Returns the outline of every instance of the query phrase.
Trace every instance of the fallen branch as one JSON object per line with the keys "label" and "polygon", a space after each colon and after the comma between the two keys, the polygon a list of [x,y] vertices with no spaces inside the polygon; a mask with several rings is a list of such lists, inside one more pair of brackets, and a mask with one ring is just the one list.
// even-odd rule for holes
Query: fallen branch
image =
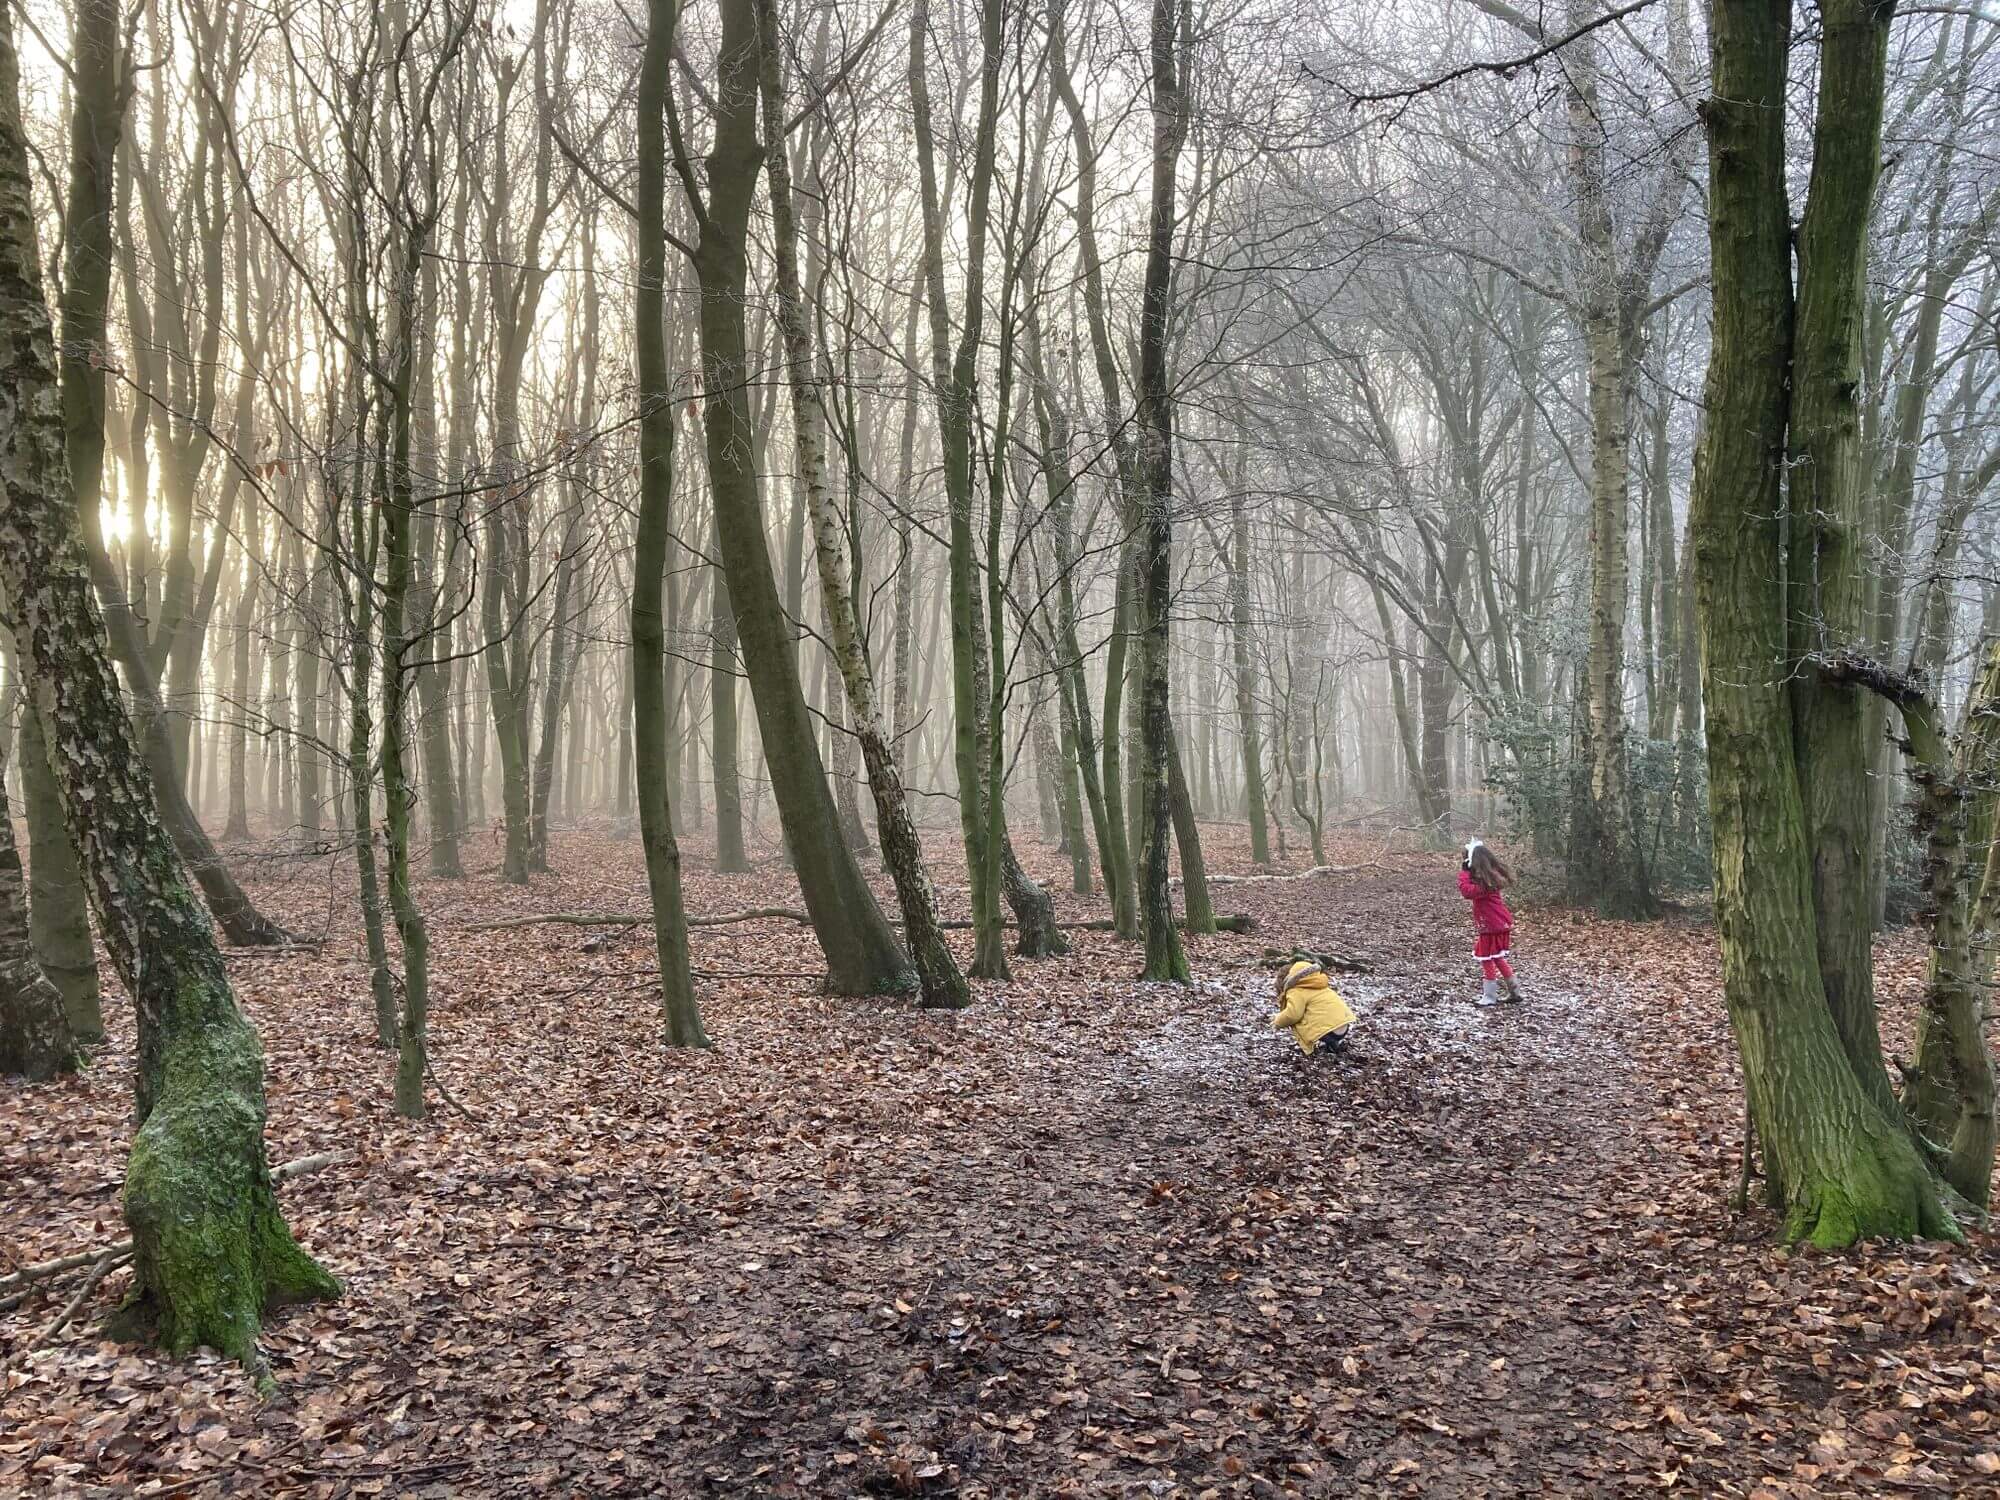
{"label": "fallen branch", "polygon": [[[652,922],[652,916],[623,913],[583,913],[536,914],[467,924],[460,931],[477,932],[520,929],[540,925],[561,925],[585,927],[642,925]],[[804,912],[789,908],[767,907],[710,916],[690,916],[685,920],[688,928],[704,928],[758,920],[781,919],[809,926],[809,918]]]}
{"label": "fallen branch", "polygon": [[456,1112],[469,1121],[477,1120],[477,1116],[463,1105],[452,1095],[434,1070],[429,1052],[426,1047],[424,1062],[426,1076],[435,1087],[443,1100]]}
{"label": "fallen branch", "polygon": [[[1250,883],[1298,881],[1321,877],[1341,876],[1380,868],[1379,860],[1348,866],[1317,865],[1302,872],[1240,875],[1214,874],[1207,876],[1207,882],[1210,886],[1246,884]],[[1171,877],[1170,884],[1179,885],[1183,882],[1180,876]]]}
{"label": "fallen branch", "polygon": [[66,1325],[113,1265],[129,1259],[130,1253],[129,1249],[122,1254],[115,1250],[105,1252],[96,1260],[89,1274],[57,1316],[46,1326],[30,1347],[34,1349],[45,1348]]}
{"label": "fallen branch", "polygon": [[[1257,919],[1250,915],[1249,914],[1217,915],[1214,920],[1214,930],[1222,932],[1245,933],[1256,931],[1258,926]],[[1061,930],[1116,931],[1115,921],[1109,918],[1055,922],[1054,927]],[[969,919],[940,920],[939,927],[954,930],[970,930],[974,925]],[[1018,926],[1015,922],[1009,921],[1002,924],[1010,930]],[[1187,924],[1183,917],[1179,924],[1186,930]]]}
{"label": "fallen branch", "polygon": [[[546,913],[468,924],[459,930],[469,932],[519,929],[540,925],[560,925],[584,927],[633,926],[651,923],[652,916],[626,913]],[[705,917],[688,916],[686,924],[690,929],[769,919],[784,919],[810,926],[810,917],[798,910],[772,907]],[[1216,917],[1216,930],[1239,933],[1257,930],[1256,919],[1246,914]],[[1057,922],[1058,929],[1108,931],[1116,930],[1112,918]],[[968,920],[946,920],[938,924],[945,929],[968,930],[974,925]],[[900,925],[900,915],[891,915],[889,921]],[[1274,876],[1273,879],[1296,879],[1304,876]],[[1327,873],[1331,867],[1323,867],[1311,873]],[[1005,924],[1009,929],[1018,925],[1010,921]]]}
{"label": "fallen branch", "polygon": [[[18,1294],[0,1303],[0,1312],[17,1305],[40,1283],[62,1277],[66,1273],[108,1260],[121,1260],[132,1254],[132,1241],[128,1238],[112,1245],[74,1253],[48,1261],[22,1267],[0,1279],[0,1292]],[[329,1167],[352,1161],[357,1153],[343,1149],[295,1159],[272,1168],[270,1173],[273,1185]]]}
{"label": "fallen branch", "polygon": [[1362,974],[1373,972],[1373,965],[1367,960],[1340,954],[1319,952],[1298,948],[1291,949],[1267,948],[1263,954],[1263,962],[1275,964],[1279,962],[1294,963],[1302,961],[1312,963],[1327,971]]}

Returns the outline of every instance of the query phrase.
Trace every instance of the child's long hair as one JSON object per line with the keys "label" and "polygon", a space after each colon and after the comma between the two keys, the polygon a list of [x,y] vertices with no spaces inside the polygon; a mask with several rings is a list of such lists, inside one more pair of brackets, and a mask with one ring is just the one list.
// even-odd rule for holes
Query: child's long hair
{"label": "child's long hair", "polygon": [[1474,880],[1486,890],[1497,892],[1513,881],[1513,876],[1509,867],[1483,843],[1473,848],[1469,862],[1469,869]]}

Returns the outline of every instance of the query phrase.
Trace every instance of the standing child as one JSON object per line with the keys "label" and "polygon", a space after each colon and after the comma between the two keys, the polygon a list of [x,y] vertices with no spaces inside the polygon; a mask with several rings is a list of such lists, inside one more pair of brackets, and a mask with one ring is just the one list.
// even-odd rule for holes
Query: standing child
{"label": "standing child", "polygon": [[1499,1004],[1503,985],[1506,1002],[1519,1003],[1524,997],[1510,963],[1513,916],[1501,891],[1513,879],[1510,869],[1476,837],[1468,842],[1459,878],[1460,893],[1470,902],[1477,934],[1474,952],[1482,972],[1481,1006]]}

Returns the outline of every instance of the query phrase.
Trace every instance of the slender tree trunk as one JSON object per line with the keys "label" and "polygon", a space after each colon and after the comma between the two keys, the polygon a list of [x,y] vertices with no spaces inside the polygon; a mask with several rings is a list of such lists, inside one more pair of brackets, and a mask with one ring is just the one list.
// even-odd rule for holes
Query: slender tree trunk
{"label": "slender tree trunk", "polygon": [[78,10],[74,60],[77,84],[71,130],[69,199],[64,212],[61,365],[63,423],[75,506],[116,654],[124,666],[137,713],[142,743],[157,790],[157,810],[229,942],[248,945],[281,942],[285,934],[257,911],[219,858],[185,798],[158,686],[120,583],[98,536],[98,512],[103,486],[106,369],[113,361],[107,345],[106,320],[112,262],[112,168],[122,130],[127,94],[118,81],[120,9],[108,0],[85,0]]}
{"label": "slender tree trunk", "polygon": [[1195,810],[1184,773],[1179,737],[1176,732],[1169,745],[1169,767],[1172,814],[1182,874],[1187,930],[1194,933],[1211,933],[1216,930],[1215,915],[1208,887],[1206,868]]}
{"label": "slender tree trunk", "polygon": [[416,795],[409,773],[409,705],[417,671],[410,658],[430,650],[429,620],[420,616],[412,632],[411,588],[415,565],[413,532],[416,504],[412,446],[414,361],[418,319],[434,317],[435,307],[419,300],[420,274],[431,224],[403,225],[408,240],[395,300],[399,325],[392,345],[388,451],[377,475],[383,491],[385,573],[383,593],[382,708],[382,770],[388,901],[401,948],[403,991],[400,1018],[391,1010],[392,1042],[398,1052],[394,1110],[407,1119],[425,1115],[424,1078],[428,1068],[428,928],[411,883],[411,838]]}
{"label": "slender tree trunk", "polygon": [[[850,590],[846,528],[827,476],[827,419],[823,393],[815,378],[818,359],[799,281],[791,181],[787,149],[778,141],[765,155],[771,202],[779,326],[788,374],[799,485],[808,514],[833,660],[837,665],[874,799],[884,860],[895,886],[924,1006],[956,1009],[970,1002],[969,988],[939,925],[935,894],[908,805]],[[761,37],[760,86],[766,120],[786,119],[781,43],[774,0],[756,0]]]}
{"label": "slender tree trunk", "polygon": [[1136,417],[1141,510],[1134,592],[1138,610],[1142,832],[1137,857],[1142,934],[1146,947],[1145,979],[1184,982],[1191,976],[1170,899],[1168,847],[1172,813],[1171,773],[1174,751],[1170,703],[1170,617],[1172,605],[1173,410],[1168,350],[1176,208],[1175,178],[1188,120],[1182,75],[1186,60],[1177,32],[1192,28],[1177,15],[1176,0],[1154,0],[1151,29],[1153,139],[1151,223],[1140,319]]}
{"label": "slender tree trunk", "polygon": [[1263,743],[1258,717],[1250,640],[1251,620],[1249,586],[1250,531],[1246,503],[1239,484],[1231,499],[1232,538],[1229,565],[1231,647],[1239,737],[1241,746],[1252,861],[1257,866],[1269,866],[1268,807],[1263,771]]}
{"label": "slender tree trunk", "polygon": [[248,765],[247,722],[252,683],[251,636],[255,614],[256,592],[254,559],[250,561],[240,582],[232,622],[231,659],[233,704],[227,729],[228,807],[224,838],[246,842],[250,835],[248,816]]}
{"label": "slender tree trunk", "polygon": [[672,514],[675,434],[665,324],[666,243],[665,216],[666,143],[664,122],[679,10],[678,0],[649,0],[647,30],[637,89],[638,139],[638,278],[635,290],[636,366],[640,387],[641,488],[631,606],[633,737],[639,822],[652,906],[665,1044],[671,1047],[704,1047],[709,1044],[693,989],[679,848],[673,825],[668,760],[669,713],[663,592]]}
{"label": "slender tree trunk", "polygon": [[948,544],[955,758],[975,936],[974,977],[1007,978],[1008,970],[992,834],[1001,787],[991,779],[993,724],[979,678],[990,670],[984,633],[972,520],[975,467],[972,449],[976,376],[985,304],[985,260],[995,162],[999,80],[1002,67],[1001,0],[980,0],[981,86],[971,172],[965,293],[960,334],[954,346],[944,279],[945,228],[937,179],[927,73],[928,0],[917,0],[911,16],[909,68],[924,234],[923,264],[932,337],[932,375],[948,511]]}
{"label": "slender tree trunk", "polygon": [[43,972],[32,943],[22,866],[14,835],[12,811],[4,789],[4,765],[0,765],[0,1076],[17,1075],[37,1083],[75,1070],[79,1063],[78,1040],[72,1030],[64,996]]}

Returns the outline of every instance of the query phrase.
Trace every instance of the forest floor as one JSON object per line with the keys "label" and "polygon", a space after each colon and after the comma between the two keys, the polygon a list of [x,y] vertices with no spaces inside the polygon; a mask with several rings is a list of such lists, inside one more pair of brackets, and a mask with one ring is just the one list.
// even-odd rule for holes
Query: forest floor
{"label": "forest floor", "polygon": [[[1131,948],[1087,932],[1068,958],[1027,963],[956,1017],[817,996],[811,935],[781,920],[702,930],[695,961],[702,983],[713,1052],[662,1057],[645,929],[463,931],[508,912],[639,910],[644,888],[636,843],[580,832],[558,838],[555,875],[509,889],[484,872],[422,889],[434,930],[433,1062],[455,1101],[419,1124],[391,1117],[392,1059],[374,1049],[350,874],[275,860],[246,866],[265,905],[328,942],[317,955],[231,960],[268,1052],[272,1161],[344,1149],[355,1157],[281,1189],[291,1224],[347,1286],[341,1302],[279,1314],[266,1327],[274,1399],[213,1356],[172,1363],[96,1334],[128,1274],[115,1271],[50,1347],[33,1349],[68,1288],[0,1316],[0,1494],[996,1496],[2000,1493],[2000,1244],[1794,1255],[1773,1247],[1768,1217],[1731,1215],[1741,1113],[1711,934],[1696,913],[1637,929],[1517,901],[1527,1006],[1482,1012],[1451,861],[1348,840],[1332,853],[1346,874],[1218,887],[1218,908],[1255,914],[1260,932],[1195,940],[1191,989],[1137,985]],[[118,1197],[129,1129],[130,1025],[112,999],[114,1039],[86,1074],[62,1086],[0,1085],[0,1270],[121,1238]],[[1309,1064],[1267,1026],[1271,944],[1351,952],[1374,969],[1343,984],[1362,1021],[1341,1061]],[[690,874],[689,907],[700,914],[796,900],[781,867],[745,877]],[[1907,1033],[1921,950],[1904,936],[1881,955],[1891,1036]],[[1247,873],[1240,832],[1213,829],[1215,866]],[[1032,869],[1067,890],[1066,861],[1028,849]],[[1100,915],[1100,903],[1062,895],[1065,916]]]}

